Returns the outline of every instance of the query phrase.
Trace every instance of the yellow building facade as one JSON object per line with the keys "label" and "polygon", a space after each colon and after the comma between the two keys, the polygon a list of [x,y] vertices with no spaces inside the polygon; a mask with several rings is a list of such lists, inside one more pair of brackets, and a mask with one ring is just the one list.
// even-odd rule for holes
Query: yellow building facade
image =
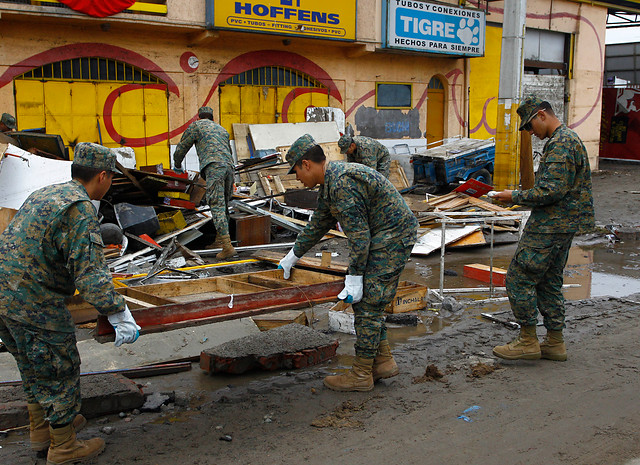
{"label": "yellow building facade", "polygon": [[[3,45],[0,51],[0,111],[15,114],[19,129],[45,128],[46,132],[59,134],[71,149],[79,142],[97,142],[112,147],[127,146],[135,149],[138,166],[162,163],[168,168],[170,148],[196,116],[198,107],[208,105],[214,109],[214,119],[227,128],[233,138],[233,123],[303,122],[308,107],[333,107],[341,109],[356,133],[380,139],[425,139],[429,143],[458,135],[481,138],[495,136],[501,42],[502,2],[476,4],[469,2],[461,9],[457,3],[419,2],[403,0],[351,0],[316,2],[309,0],[246,1],[181,0],[153,0],[138,2],[123,12],[99,19],[67,8],[55,2],[0,1],[0,27]],[[530,58],[527,72],[565,76],[566,122],[580,134],[596,167],[599,133],[606,8],[563,0],[528,1],[527,30],[549,31],[563,35],[551,38],[556,42],[564,40],[563,63]],[[430,33],[465,40],[471,53],[420,49],[419,40],[395,38],[398,47],[391,45],[393,18],[409,35]],[[479,22],[465,19],[452,30],[420,12],[407,16],[406,8],[418,10],[429,4],[436,15],[445,12],[486,20],[479,31]],[[475,30],[482,43],[462,36]]]}

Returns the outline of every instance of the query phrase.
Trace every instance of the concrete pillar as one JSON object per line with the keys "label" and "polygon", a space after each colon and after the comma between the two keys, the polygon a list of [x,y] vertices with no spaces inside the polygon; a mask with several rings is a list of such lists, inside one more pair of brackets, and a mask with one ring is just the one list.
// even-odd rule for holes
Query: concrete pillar
{"label": "concrete pillar", "polygon": [[496,136],[496,154],[494,174],[494,185],[497,190],[517,188],[519,179],[519,155],[518,146],[519,142],[518,125],[519,120],[516,110],[520,100],[521,83],[523,70],[523,51],[526,15],[526,0],[505,0],[499,86],[497,131]]}

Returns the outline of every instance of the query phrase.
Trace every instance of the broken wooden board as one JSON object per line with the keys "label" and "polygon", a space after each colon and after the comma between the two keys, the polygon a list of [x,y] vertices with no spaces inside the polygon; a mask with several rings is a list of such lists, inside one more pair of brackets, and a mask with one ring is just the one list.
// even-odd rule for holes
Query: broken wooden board
{"label": "broken wooden board", "polygon": [[405,172],[403,168],[398,160],[391,160],[390,167],[390,174],[389,179],[398,191],[408,188],[410,185]]}
{"label": "broken wooden board", "polygon": [[258,172],[258,177],[266,196],[277,194],[283,194],[283,196],[274,197],[279,201],[284,201],[284,194],[287,190],[300,189],[304,189],[305,187],[301,182],[297,180],[295,174],[273,174],[267,169]]}
{"label": "broken wooden board", "polygon": [[447,247],[452,248],[457,248],[479,246],[483,246],[487,244],[483,231],[479,230],[452,243]]}
{"label": "broken wooden board", "polygon": [[[418,238],[418,239],[412,250],[411,255],[427,255],[441,248],[442,242],[442,228],[433,228]],[[481,229],[480,225],[468,225],[470,226],[458,227],[450,227],[446,228],[445,237],[445,246],[467,236]]]}
{"label": "broken wooden board", "polygon": [[[247,317],[284,310],[308,307],[314,304],[335,300],[344,286],[342,277],[300,269],[292,269],[290,280],[283,279],[283,269],[264,271],[193,280],[140,286],[131,288],[159,298],[177,300],[182,296],[186,303],[175,303],[131,310],[137,324],[141,327],[140,334],[147,334],[185,327]],[[114,339],[114,331],[106,316],[99,314],[95,337],[101,342],[106,342]],[[208,293],[209,298],[203,300],[202,293]]]}
{"label": "broken wooden board", "polygon": [[494,287],[495,286],[505,286],[507,270],[500,268],[494,266],[492,270],[489,266],[481,264],[470,264],[464,265],[463,274],[466,277],[478,280],[487,283],[489,283],[492,277]]}
{"label": "broken wooden board", "polygon": [[308,320],[305,311],[295,310],[288,310],[279,312],[252,317],[252,319],[261,331],[267,331],[282,326],[293,323],[296,323],[304,326],[308,326]]}
{"label": "broken wooden board", "polygon": [[[327,272],[346,274],[348,269],[348,264],[339,262],[332,260],[329,266],[322,266],[322,258],[306,257],[302,256],[295,266],[299,268],[307,268]],[[286,253],[275,251],[262,250],[253,254],[254,258],[278,264],[286,254]]]}

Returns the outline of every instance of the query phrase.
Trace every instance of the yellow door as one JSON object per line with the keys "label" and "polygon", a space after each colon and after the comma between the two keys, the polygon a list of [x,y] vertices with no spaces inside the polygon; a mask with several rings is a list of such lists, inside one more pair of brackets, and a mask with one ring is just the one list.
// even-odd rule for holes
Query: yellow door
{"label": "yellow door", "polygon": [[45,127],[44,95],[44,89],[43,82],[33,80],[15,80],[17,130],[24,130]]}
{"label": "yellow door", "polygon": [[[168,99],[166,89],[142,88],[123,93],[115,101],[112,112],[113,125],[117,132],[123,136],[123,140],[113,140],[106,130],[102,114],[106,99],[115,90],[122,86],[122,83],[80,81],[76,82],[57,81],[15,80],[17,116],[19,130],[44,127],[48,134],[60,134],[65,145],[72,148],[79,142],[95,142],[112,148],[126,146],[126,138],[139,138],[144,140],[148,137],[168,133]],[[135,147],[137,166],[162,163],[170,167],[168,138],[163,141],[140,147]]]}
{"label": "yellow door", "polygon": [[442,141],[444,137],[444,89],[428,89],[427,94],[427,117],[426,132],[427,144],[435,143],[431,145],[428,147],[434,147],[442,144],[433,142],[437,142]]}

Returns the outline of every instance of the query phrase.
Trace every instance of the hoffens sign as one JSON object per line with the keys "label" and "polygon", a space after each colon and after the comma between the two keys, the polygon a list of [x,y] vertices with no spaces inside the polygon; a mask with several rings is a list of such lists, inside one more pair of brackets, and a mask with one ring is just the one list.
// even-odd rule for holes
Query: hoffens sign
{"label": "hoffens sign", "polygon": [[388,0],[387,47],[447,54],[469,56],[484,56],[485,28],[485,15],[483,11],[461,8],[440,4],[406,0]]}

